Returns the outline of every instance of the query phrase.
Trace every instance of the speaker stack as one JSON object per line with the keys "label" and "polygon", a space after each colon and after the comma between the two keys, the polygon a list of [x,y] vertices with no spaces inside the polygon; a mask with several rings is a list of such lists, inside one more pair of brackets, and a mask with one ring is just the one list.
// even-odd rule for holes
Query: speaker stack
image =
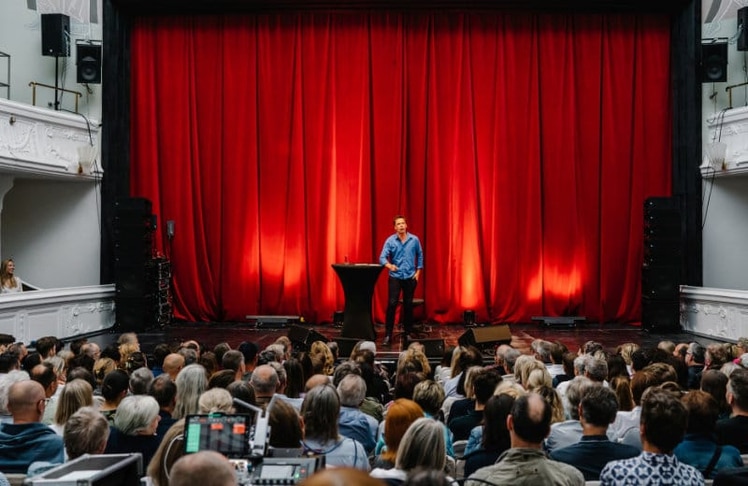
{"label": "speaker stack", "polygon": [[171,303],[170,288],[171,266],[165,258],[153,259],[153,237],[156,227],[156,218],[152,213],[151,201],[143,198],[122,198],[115,203],[114,239],[116,324],[120,330],[136,332],[167,324],[171,319]]}
{"label": "speaker stack", "polygon": [[651,331],[676,331],[680,329],[680,286],[683,274],[682,267],[684,248],[682,216],[683,212],[681,197],[654,197],[646,199],[644,210],[644,256],[642,270],[642,328]]}

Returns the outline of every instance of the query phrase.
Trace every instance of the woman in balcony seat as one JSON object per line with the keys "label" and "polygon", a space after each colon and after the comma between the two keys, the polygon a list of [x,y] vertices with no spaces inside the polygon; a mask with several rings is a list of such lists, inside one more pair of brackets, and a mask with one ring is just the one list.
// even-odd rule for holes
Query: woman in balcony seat
{"label": "woman in balcony seat", "polygon": [[5,259],[0,264],[0,293],[16,293],[22,291],[22,283],[20,278],[14,275],[15,265],[13,259]]}

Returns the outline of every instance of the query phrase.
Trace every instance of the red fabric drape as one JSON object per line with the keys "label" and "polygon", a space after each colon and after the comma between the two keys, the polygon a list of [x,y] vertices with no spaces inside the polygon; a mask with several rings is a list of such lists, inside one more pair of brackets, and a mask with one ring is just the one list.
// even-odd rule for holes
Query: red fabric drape
{"label": "red fabric drape", "polygon": [[[417,295],[425,297],[427,316],[440,322],[460,320],[463,309],[475,309],[480,320],[523,322],[535,315],[583,315],[593,321],[639,321],[643,202],[649,196],[670,194],[671,150],[669,20],[666,16],[615,14],[301,12],[260,15],[138,19],[132,33],[132,194],[150,198],[161,220],[175,220],[176,236],[170,244],[160,237],[157,245],[172,258],[176,317],[199,321],[234,321],[253,314],[300,314],[311,320],[328,320],[343,304],[342,290],[330,265],[347,259],[352,262],[375,262],[396,214],[407,214],[410,230],[422,238],[426,266]],[[382,276],[375,297],[375,317],[382,320],[387,288]]]}

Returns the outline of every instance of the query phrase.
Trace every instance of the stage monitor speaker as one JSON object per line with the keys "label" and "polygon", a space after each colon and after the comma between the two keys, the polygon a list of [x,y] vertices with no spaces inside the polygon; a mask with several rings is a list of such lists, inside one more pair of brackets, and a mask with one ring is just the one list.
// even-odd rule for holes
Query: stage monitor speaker
{"label": "stage monitor speaker", "polygon": [[494,325],[486,327],[478,327],[469,329],[459,337],[458,342],[461,346],[473,346],[483,350],[489,349],[501,344],[507,344],[511,342],[512,338],[511,332],[508,325]]}
{"label": "stage monitor speaker", "polygon": [[748,7],[743,7],[737,10],[737,27],[739,34],[737,41],[737,51],[748,51]]}
{"label": "stage monitor speaker", "polygon": [[702,82],[708,83],[711,82],[727,82],[728,47],[727,42],[710,42],[702,44],[702,62],[701,66],[702,78]]}
{"label": "stage monitor speaker", "polygon": [[328,339],[317,331],[300,326],[295,325],[291,325],[288,332],[287,336],[297,350],[309,350],[312,343],[316,341],[320,341],[327,343]]}
{"label": "stage monitor speaker", "polygon": [[425,355],[429,358],[440,358],[440,359],[444,356],[445,346],[445,339],[419,339],[416,341],[424,346],[424,351]]}
{"label": "stage monitor speaker", "polygon": [[69,16],[59,13],[49,14],[41,14],[42,56],[63,57],[70,57],[70,20]]}
{"label": "stage monitor speaker", "polygon": [[76,44],[76,63],[77,83],[86,84],[101,84],[102,76],[102,46],[99,44]]}

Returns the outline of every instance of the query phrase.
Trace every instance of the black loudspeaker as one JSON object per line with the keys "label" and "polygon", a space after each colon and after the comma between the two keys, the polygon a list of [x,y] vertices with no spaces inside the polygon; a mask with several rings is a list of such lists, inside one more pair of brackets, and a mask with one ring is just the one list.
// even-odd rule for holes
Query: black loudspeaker
{"label": "black loudspeaker", "polygon": [[86,84],[100,84],[102,79],[102,46],[91,44],[76,44],[76,51],[77,83]]}
{"label": "black loudspeaker", "polygon": [[727,81],[728,48],[726,42],[712,42],[710,43],[702,44],[702,82],[723,82]]}
{"label": "black loudspeaker", "polygon": [[445,346],[445,339],[418,339],[417,342],[421,343],[424,347],[424,351],[425,355],[429,358],[442,358],[444,354]]}
{"label": "black loudspeaker", "polygon": [[57,13],[55,14],[41,14],[42,45],[42,56],[65,57],[70,57],[70,18],[66,15]]}
{"label": "black loudspeaker", "polygon": [[[289,329],[287,336],[294,346],[295,350],[303,350],[308,351],[312,343],[316,341],[327,343],[328,339],[317,331],[300,326],[292,325]],[[343,356],[342,355],[339,351],[339,356]]]}
{"label": "black loudspeaker", "polygon": [[115,296],[116,324],[118,332],[141,332],[156,325],[156,317],[157,313],[154,301],[151,297],[127,298],[122,298]]}
{"label": "black loudspeaker", "polygon": [[459,337],[458,342],[461,346],[473,346],[484,351],[491,350],[500,344],[509,344],[512,339],[511,332],[508,325],[495,325],[487,327],[478,327],[469,329]]}
{"label": "black loudspeaker", "polygon": [[739,36],[737,40],[737,51],[748,51],[748,7],[743,7],[737,10],[737,28],[739,32]]}
{"label": "black loudspeaker", "polygon": [[646,200],[644,204],[644,251],[642,269],[642,328],[651,331],[673,331],[680,328],[679,304],[680,286],[683,279],[683,263],[685,251],[682,216],[683,214],[682,199],[678,197],[653,197]]}

